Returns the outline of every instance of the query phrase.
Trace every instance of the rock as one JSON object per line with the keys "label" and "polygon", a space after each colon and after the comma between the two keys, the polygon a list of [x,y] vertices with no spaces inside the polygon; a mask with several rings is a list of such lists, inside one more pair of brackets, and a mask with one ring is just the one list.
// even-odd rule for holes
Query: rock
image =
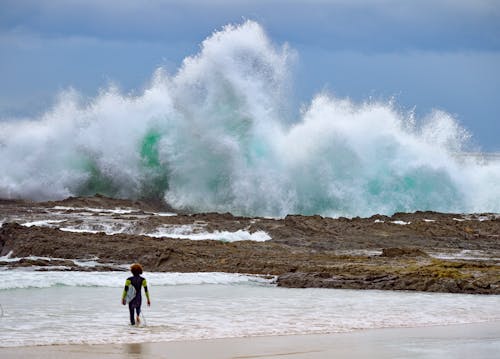
{"label": "rock", "polygon": [[286,273],[279,276],[277,280],[277,285],[279,286],[293,288],[308,288],[313,287],[347,289],[389,289],[394,286],[394,282],[398,280],[398,276],[392,275],[367,276],[331,275],[325,272],[311,273],[296,272],[294,273]]}
{"label": "rock", "polygon": [[396,257],[428,257],[428,254],[421,250],[422,249],[414,248],[383,248],[382,251],[381,257],[395,258]]}
{"label": "rock", "polygon": [[[241,241],[232,243],[210,240],[196,241],[168,238],[153,238],[136,234],[74,233],[46,227],[25,227],[15,223],[5,223],[0,229],[0,257],[12,252],[14,257],[38,256],[72,259],[98,257],[104,263],[129,264],[136,261],[142,262],[148,271],[172,271],[183,272],[208,271],[235,272],[278,276],[278,285],[289,287],[310,287],[428,291],[445,292],[500,294],[500,267],[497,259],[500,255],[500,222],[493,216],[487,220],[468,219],[463,221],[453,220],[467,216],[431,212],[399,213],[391,217],[375,215],[370,218],[324,218],[320,216],[291,215],[281,219],[239,217],[229,213],[179,214],[175,216],[156,216],[149,213],[152,207],[133,201],[96,197],[71,198],[60,202],[34,203],[18,201],[0,201],[0,217],[7,221],[22,218],[27,222],[47,216],[54,205],[108,208],[129,207],[138,209],[134,214],[142,214],[138,223],[142,232],[153,232],[162,226],[198,226],[209,232],[245,230],[251,232],[266,231],[273,239],[266,242]],[[427,255],[429,250],[452,254],[460,253],[461,249],[472,249],[484,252],[485,259],[478,261],[438,260]],[[56,262],[22,260],[18,265],[48,268]],[[130,214],[113,214],[113,220],[125,222],[137,220]],[[65,261],[59,264],[70,270],[89,270]],[[398,220],[412,223],[407,225],[397,225],[389,223]],[[99,266],[91,270],[111,270],[116,268]],[[3,267],[11,268],[9,262],[0,262]],[[373,251],[382,250],[382,255],[373,255]]]}

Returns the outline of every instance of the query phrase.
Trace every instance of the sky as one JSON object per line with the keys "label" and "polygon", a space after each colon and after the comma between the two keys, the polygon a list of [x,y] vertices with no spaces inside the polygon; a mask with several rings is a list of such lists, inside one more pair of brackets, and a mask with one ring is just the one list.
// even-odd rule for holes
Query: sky
{"label": "sky", "polygon": [[126,92],[139,93],[148,84],[155,69],[162,67],[174,74],[184,58],[198,52],[200,43],[208,36],[228,23],[238,24],[248,19],[259,22],[277,46],[287,43],[296,51],[297,59],[293,70],[294,102],[297,108],[309,102],[316,93],[323,91],[361,102],[371,98],[383,100],[393,99],[403,110],[414,110],[417,116],[423,116],[434,109],[447,111],[472,133],[474,149],[500,152],[500,1],[494,0],[381,0],[377,1],[361,0],[218,0],[212,1],[174,0],[0,0],[0,121],[14,121],[25,116],[34,116],[50,109],[60,91],[73,88],[87,96],[94,96],[112,83]]}

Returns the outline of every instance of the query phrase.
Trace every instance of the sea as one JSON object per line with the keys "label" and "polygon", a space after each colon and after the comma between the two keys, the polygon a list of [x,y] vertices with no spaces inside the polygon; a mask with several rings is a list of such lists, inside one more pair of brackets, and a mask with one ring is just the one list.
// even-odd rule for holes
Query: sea
{"label": "sea", "polygon": [[23,269],[2,270],[0,286],[0,347],[86,343],[90,344],[170,341],[255,336],[331,333],[340,333],[373,328],[423,327],[450,324],[493,322],[500,323],[500,296],[489,296],[436,293],[321,289],[294,289],[277,287],[272,279],[240,274],[214,273],[143,273],[148,280],[151,297],[151,307],[143,306],[142,324],[137,327],[129,325],[128,308],[120,304],[126,272],[75,272],[53,271],[41,272]]}
{"label": "sea", "polygon": [[[178,70],[172,74],[159,67],[143,90],[125,94],[114,86],[102,89],[91,99],[72,89],[63,91],[53,105],[35,116],[19,119],[0,119],[0,198],[42,200],[101,194],[116,198],[163,200],[176,210],[188,212],[230,212],[236,215],[282,217],[291,214],[356,217],[422,210],[459,213],[500,213],[500,162],[497,155],[476,154],[471,135],[451,114],[438,110],[416,119],[415,111],[402,109],[393,99],[357,102],[322,91],[298,108],[292,108],[291,84],[294,52],[288,45],[275,45],[256,21],[246,21],[238,25],[228,25],[204,39],[197,53],[186,57]],[[119,302],[126,275],[124,271],[104,272],[35,271],[31,268],[0,271],[0,347],[53,344],[142,342],[273,335],[344,332],[365,329],[500,321],[500,297],[453,294],[278,288],[271,279],[240,274],[206,273],[146,273],[152,296],[152,307],[144,307],[142,326],[129,327],[127,309]],[[131,229],[110,220],[95,220],[92,209],[87,209],[86,222],[80,224],[78,216],[22,218],[24,226],[52,226],[60,222],[63,231],[123,233]],[[148,235],[169,236],[191,240],[200,239],[198,228],[162,228]],[[266,233],[211,233],[211,239],[269,241]],[[54,208],[54,212],[67,212],[68,208]],[[0,217],[0,224],[10,219]]]}

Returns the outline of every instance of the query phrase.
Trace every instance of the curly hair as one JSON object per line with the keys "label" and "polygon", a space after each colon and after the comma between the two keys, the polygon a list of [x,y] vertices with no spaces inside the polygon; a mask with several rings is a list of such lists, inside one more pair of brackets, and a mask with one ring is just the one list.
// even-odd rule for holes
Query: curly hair
{"label": "curly hair", "polygon": [[141,265],[139,263],[135,263],[131,265],[130,269],[133,275],[139,275],[143,273],[143,269]]}

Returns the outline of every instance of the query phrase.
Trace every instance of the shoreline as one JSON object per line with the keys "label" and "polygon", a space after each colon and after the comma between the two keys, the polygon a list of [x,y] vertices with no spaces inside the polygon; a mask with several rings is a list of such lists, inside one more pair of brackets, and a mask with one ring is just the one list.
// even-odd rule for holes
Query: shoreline
{"label": "shoreline", "polygon": [[199,358],[202,352],[204,359],[233,359],[254,358],[275,359],[282,358],[305,359],[334,358],[383,358],[392,357],[419,358],[423,355],[428,358],[449,357],[462,357],[495,358],[500,348],[500,321],[490,322],[419,327],[366,329],[343,333],[251,337],[144,343],[116,344],[79,344],[17,347],[0,347],[0,357],[5,359],[26,358],[60,358],[68,359],[101,358],[109,359],[120,358],[147,358],[192,359]]}

